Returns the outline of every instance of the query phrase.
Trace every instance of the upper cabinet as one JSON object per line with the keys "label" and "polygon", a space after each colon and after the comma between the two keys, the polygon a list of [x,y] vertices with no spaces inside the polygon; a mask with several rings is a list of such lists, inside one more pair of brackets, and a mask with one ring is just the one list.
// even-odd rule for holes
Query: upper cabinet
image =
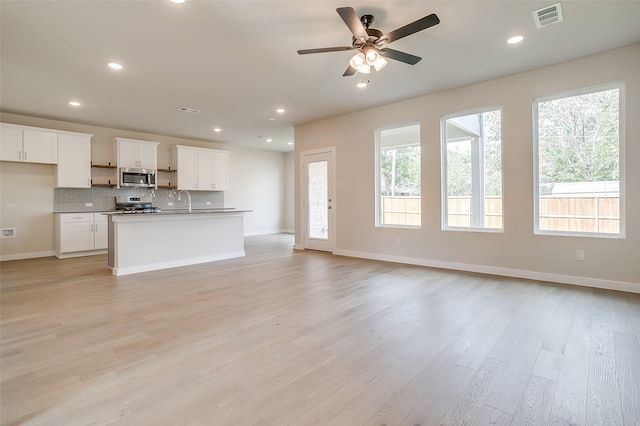
{"label": "upper cabinet", "polygon": [[58,136],[58,163],[56,177],[56,187],[91,188],[91,134],[60,133]]}
{"label": "upper cabinet", "polygon": [[144,141],[122,138],[115,138],[116,144],[116,149],[117,167],[134,168],[157,169],[157,148],[160,143],[154,142]]}
{"label": "upper cabinet", "polygon": [[53,130],[44,129],[1,123],[0,128],[0,161],[7,161],[52,164],[57,164],[58,160],[58,151],[57,147],[58,139],[58,133]]}
{"label": "upper cabinet", "polygon": [[175,157],[177,160],[177,189],[211,191],[221,191],[228,190],[228,152],[219,150],[208,149],[177,145],[175,152]]}

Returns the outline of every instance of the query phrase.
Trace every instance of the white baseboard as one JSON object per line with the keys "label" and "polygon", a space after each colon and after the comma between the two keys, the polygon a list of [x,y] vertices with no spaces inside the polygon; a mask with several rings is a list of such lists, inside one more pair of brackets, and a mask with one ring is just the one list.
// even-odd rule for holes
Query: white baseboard
{"label": "white baseboard", "polygon": [[[294,249],[297,250],[305,250],[305,248],[303,244],[294,244]],[[356,257],[358,256],[354,256],[352,257]]]}
{"label": "white baseboard", "polygon": [[181,260],[142,265],[116,268],[111,268],[113,275],[119,276],[132,274],[136,273],[152,271],[177,267],[211,262],[235,258],[246,256],[245,251],[239,251],[237,252],[233,252],[196,258],[183,259]]}
{"label": "white baseboard", "polygon": [[244,235],[245,237],[249,236],[253,236],[268,235],[272,234],[289,233],[289,232],[282,230],[262,230],[264,231],[259,231],[245,232]]}
{"label": "white baseboard", "polygon": [[362,252],[343,250],[335,250],[333,254],[344,256],[399,263],[429,267],[480,273],[526,279],[598,288],[622,291],[636,293],[640,293],[640,283],[625,282],[583,277],[515,269],[451,262],[405,257]]}
{"label": "white baseboard", "polygon": [[47,251],[43,252],[39,252],[23,253],[7,255],[0,255],[0,261],[18,260],[25,259],[37,258],[54,256],[56,255],[55,251]]}
{"label": "white baseboard", "polygon": [[94,255],[107,254],[109,250],[103,249],[99,249],[101,250],[96,250],[77,252],[56,254],[56,255],[59,259],[63,259],[77,257],[93,256]]}

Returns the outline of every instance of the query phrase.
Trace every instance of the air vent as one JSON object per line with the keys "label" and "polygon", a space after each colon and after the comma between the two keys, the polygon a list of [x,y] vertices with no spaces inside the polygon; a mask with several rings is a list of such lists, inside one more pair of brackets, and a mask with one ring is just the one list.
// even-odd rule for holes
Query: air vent
{"label": "air vent", "polygon": [[535,23],[537,28],[539,29],[555,23],[562,22],[563,18],[560,2],[555,4],[536,11],[532,12]]}
{"label": "air vent", "polygon": [[179,107],[178,110],[184,112],[195,114],[200,112],[201,111],[196,109],[185,107]]}

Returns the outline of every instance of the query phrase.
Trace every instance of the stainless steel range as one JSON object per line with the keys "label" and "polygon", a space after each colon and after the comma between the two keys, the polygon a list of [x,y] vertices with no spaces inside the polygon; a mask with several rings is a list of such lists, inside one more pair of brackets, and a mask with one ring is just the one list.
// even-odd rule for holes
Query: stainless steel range
{"label": "stainless steel range", "polygon": [[116,196],[116,210],[126,214],[143,214],[156,213],[161,211],[161,209],[152,205],[152,196]]}

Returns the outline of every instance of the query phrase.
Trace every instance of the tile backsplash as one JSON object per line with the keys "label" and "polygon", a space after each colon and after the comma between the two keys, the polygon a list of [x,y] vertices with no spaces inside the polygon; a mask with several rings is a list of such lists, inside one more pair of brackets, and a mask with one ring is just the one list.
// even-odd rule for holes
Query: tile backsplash
{"label": "tile backsplash", "polygon": [[[115,211],[115,197],[127,195],[146,196],[151,196],[153,200],[153,205],[165,210],[185,207],[185,198],[177,202],[177,190],[167,189],[125,188],[115,189],[117,188],[95,187],[90,189],[72,188],[54,188],[54,212],[108,211]],[[224,192],[198,191],[190,191],[192,206],[195,209],[218,208],[224,207]],[[85,203],[93,203],[88,208]]]}

